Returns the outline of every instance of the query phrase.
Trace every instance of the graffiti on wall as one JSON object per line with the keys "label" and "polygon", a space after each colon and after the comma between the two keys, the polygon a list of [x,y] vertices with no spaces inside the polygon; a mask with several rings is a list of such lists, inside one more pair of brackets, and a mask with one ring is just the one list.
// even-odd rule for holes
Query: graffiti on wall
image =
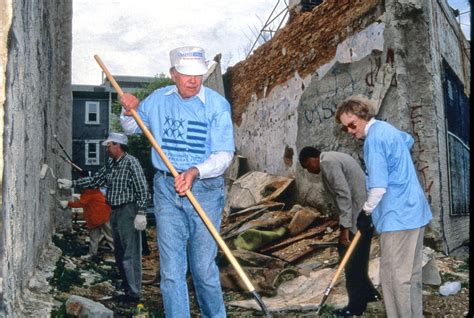
{"label": "graffiti on wall", "polygon": [[321,124],[322,122],[326,120],[334,117],[336,109],[336,107],[327,105],[319,107],[318,105],[313,105],[313,108],[305,110],[304,113],[304,117],[307,123],[310,124],[317,123]]}
{"label": "graffiti on wall", "polygon": [[304,110],[304,118],[307,124],[320,124],[329,119],[333,118],[335,114],[337,105],[340,101],[354,93],[357,82],[348,70],[346,65],[336,64],[331,71],[324,77],[325,83],[329,83],[329,92],[321,93],[317,87],[316,90],[316,97],[320,97],[325,96],[330,97],[311,105]]}
{"label": "graffiti on wall", "polygon": [[423,104],[412,104],[410,108],[410,120],[411,124],[412,134],[415,140],[415,144],[413,148],[412,154],[414,159],[414,164],[418,175],[422,185],[423,189],[426,194],[428,198],[429,203],[431,203],[431,189],[434,182],[432,179],[427,176],[427,172],[430,166],[428,160],[424,159],[424,155],[427,154],[427,149],[421,145],[424,145],[422,144],[419,132],[423,129],[423,122],[427,122],[423,117],[422,110]]}
{"label": "graffiti on wall", "polygon": [[[396,88],[397,84],[394,67],[394,52],[392,48],[387,48],[385,63],[382,63],[382,51],[374,49],[364,63],[365,69],[365,73],[363,68],[349,69],[352,63],[341,64],[339,63],[334,64],[333,68],[325,76],[322,84],[315,88],[316,96],[321,97],[322,101],[318,100],[318,103],[306,108],[304,112],[304,118],[308,124],[312,124],[316,123],[320,124],[324,121],[334,117],[337,104],[342,100],[360,90],[363,87],[355,87],[365,85],[363,93],[372,100],[377,103],[377,111],[390,85]],[[325,90],[319,86],[326,86],[325,92],[321,94],[319,90]],[[356,74],[362,69],[362,74]]]}

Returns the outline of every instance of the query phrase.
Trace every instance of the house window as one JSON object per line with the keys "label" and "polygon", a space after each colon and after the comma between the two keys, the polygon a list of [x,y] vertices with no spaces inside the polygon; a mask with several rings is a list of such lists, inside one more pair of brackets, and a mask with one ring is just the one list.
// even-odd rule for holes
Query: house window
{"label": "house window", "polygon": [[100,149],[99,145],[99,141],[85,141],[85,164],[88,165],[99,165],[100,162],[99,157],[99,149]]}
{"label": "house window", "polygon": [[100,124],[100,107],[99,102],[95,102],[87,101],[86,104],[85,120],[85,124]]}

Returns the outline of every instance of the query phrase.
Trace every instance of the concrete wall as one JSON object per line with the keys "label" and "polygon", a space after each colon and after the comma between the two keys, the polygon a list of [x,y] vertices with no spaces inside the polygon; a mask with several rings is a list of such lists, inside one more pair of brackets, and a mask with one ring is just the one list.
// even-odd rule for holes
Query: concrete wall
{"label": "concrete wall", "polygon": [[[427,238],[436,248],[447,252],[467,239],[469,234],[466,225],[459,227],[459,222],[469,223],[465,217],[449,218],[449,191],[447,178],[446,143],[441,76],[441,54],[454,56],[448,57],[460,74],[468,74],[469,65],[464,67],[459,53],[449,49],[460,41],[449,32],[439,33],[446,28],[440,5],[445,5],[444,1],[400,0],[396,1],[326,1],[308,13],[294,14],[285,28],[279,31],[273,39],[259,48],[246,60],[229,69],[226,75],[229,85],[228,91],[233,107],[237,148],[241,155],[247,157],[250,168],[276,174],[295,177],[299,201],[329,213],[335,210],[324,191],[318,176],[310,175],[301,169],[297,158],[300,148],[313,144],[324,150],[335,150],[348,153],[357,159],[362,158],[362,141],[355,141],[335,124],[334,115],[338,102],[354,94],[364,94],[373,98],[377,92],[377,82],[385,64],[391,65],[396,72],[382,99],[378,117],[415,136],[415,144],[412,155],[418,175],[434,213],[434,218],[427,231]],[[454,236],[454,228],[462,230]]]}
{"label": "concrete wall", "polygon": [[[5,70],[7,62],[7,56],[8,50],[7,41],[6,41],[11,23],[11,2],[8,0],[0,0],[0,8],[4,8],[0,12],[0,105],[4,105],[5,97]],[[0,154],[2,157],[0,161],[0,188],[3,190],[3,137],[0,137]],[[3,268],[0,272],[0,315],[4,313],[3,294]],[[4,254],[5,244],[4,246],[3,230],[1,230],[0,243],[0,264],[4,264],[5,259]],[[0,229],[3,229],[4,220],[3,219],[3,205],[0,209]],[[0,118],[4,118],[4,107],[0,107]],[[0,131],[4,130],[4,124],[3,120],[0,120]],[[0,198],[3,203],[3,191],[0,191]]]}
{"label": "concrete wall", "polygon": [[434,92],[434,102],[436,111],[436,115],[435,119],[437,124],[440,180],[439,203],[439,224],[445,240],[444,250],[448,253],[462,244],[469,240],[470,222],[470,216],[452,216],[450,213],[450,199],[448,174],[447,135],[444,114],[444,98],[442,89],[443,83],[443,78],[442,61],[445,60],[456,74],[464,86],[466,95],[470,96],[471,71],[470,54],[470,45],[464,37],[449,7],[445,1],[438,0],[428,13],[431,16],[430,23],[431,28],[430,35],[431,52],[436,52],[431,55],[433,72],[432,77]]}
{"label": "concrete wall", "polygon": [[40,179],[40,172],[43,164],[47,164],[57,176],[66,177],[69,169],[53,151],[57,147],[52,135],[57,134],[64,145],[70,150],[71,102],[70,82],[71,74],[70,70],[72,5],[71,1],[40,1],[18,0],[14,1],[1,1],[1,60],[2,64],[0,96],[5,96],[0,100],[4,112],[2,142],[3,146],[2,159],[3,164],[1,229],[2,251],[2,307],[0,315],[16,317],[47,317],[52,304],[51,296],[47,292],[47,280],[41,273],[57,252],[51,244],[51,237],[56,229],[67,229],[70,225],[70,216],[59,208],[49,190],[59,191],[49,169],[45,179]]}

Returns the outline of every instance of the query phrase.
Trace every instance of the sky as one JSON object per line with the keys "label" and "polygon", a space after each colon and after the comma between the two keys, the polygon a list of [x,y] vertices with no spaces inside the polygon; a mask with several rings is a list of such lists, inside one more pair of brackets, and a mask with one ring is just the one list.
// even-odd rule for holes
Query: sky
{"label": "sky", "polygon": [[471,15],[470,11],[471,9],[469,4],[469,0],[448,0],[448,4],[452,7],[459,10],[460,14],[461,15],[455,19],[460,23],[463,32],[468,40],[470,40],[471,19]]}
{"label": "sky", "polygon": [[[211,61],[217,53],[222,53],[221,65],[225,69],[244,59],[262,27],[270,16],[276,4],[279,4],[274,13],[282,12],[285,0],[258,0],[236,1],[208,0],[176,1],[162,0],[73,0],[72,84],[99,85],[102,81],[102,72],[93,57],[97,53],[113,75],[155,76],[163,73],[168,76],[169,62],[169,51],[176,47],[192,45],[204,47],[206,54],[206,58]],[[459,9],[460,13],[470,11],[469,0],[448,0],[450,5]],[[468,40],[470,38],[470,13],[460,14],[461,24]],[[270,28],[276,29],[278,18]]]}
{"label": "sky", "polygon": [[[225,68],[243,60],[278,1],[274,0],[231,1],[213,0],[176,1],[158,0],[109,0],[105,1],[87,0],[73,0],[73,40],[72,63],[72,83],[98,85],[102,80],[102,72],[93,57],[97,53],[113,75],[155,76],[163,73],[168,76],[169,64],[169,51],[177,47],[190,45],[203,47],[206,52],[206,58],[211,61],[216,54],[222,53],[221,65]],[[276,12],[281,12],[285,1],[281,0]]]}

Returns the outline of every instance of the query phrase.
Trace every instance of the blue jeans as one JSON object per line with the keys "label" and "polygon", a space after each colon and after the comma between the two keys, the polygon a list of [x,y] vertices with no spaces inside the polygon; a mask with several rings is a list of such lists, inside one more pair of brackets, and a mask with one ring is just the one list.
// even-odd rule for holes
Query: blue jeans
{"label": "blue jeans", "polygon": [[[154,196],[155,214],[157,225],[157,239],[160,257],[160,270],[161,280],[160,284],[164,305],[165,314],[167,318],[183,318],[190,317],[188,289],[186,277],[189,262],[194,287],[201,312],[202,317],[226,317],[225,309],[220,282],[219,270],[215,261],[217,253],[217,244],[187,197],[178,196],[174,188],[174,177],[158,172],[154,178]],[[216,229],[219,230],[224,203],[224,182],[223,177],[210,178],[212,179],[195,180],[191,191]]]}

